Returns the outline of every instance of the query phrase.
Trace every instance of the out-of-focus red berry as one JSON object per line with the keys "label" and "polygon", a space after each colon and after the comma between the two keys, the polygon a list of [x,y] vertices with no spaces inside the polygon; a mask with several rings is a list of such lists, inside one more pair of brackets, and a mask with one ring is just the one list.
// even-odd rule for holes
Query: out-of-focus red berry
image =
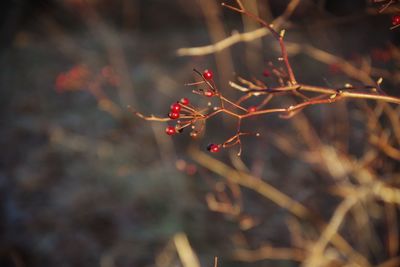
{"label": "out-of-focus red berry", "polygon": [[392,57],[391,51],[377,48],[371,51],[371,56],[373,60],[380,62],[386,63],[390,61]]}
{"label": "out-of-focus red berry", "polygon": [[212,90],[208,90],[204,92],[204,95],[208,97],[210,97],[214,96],[214,92]]}
{"label": "out-of-focus red berry", "polygon": [[121,82],[120,83],[120,79],[119,76],[114,75],[112,76],[108,79],[108,82],[113,86],[119,86]]}
{"label": "out-of-focus red berry", "polygon": [[65,88],[67,80],[67,76],[63,73],[62,73],[58,75],[56,79],[56,88],[57,92],[62,92]]}
{"label": "out-of-focus red berry", "polygon": [[90,80],[91,73],[89,69],[86,65],[82,64],[78,64],[69,70],[69,71],[62,73],[57,77],[56,82],[56,89],[58,92],[80,90],[87,86]]}
{"label": "out-of-focus red berry", "polygon": [[341,70],[340,65],[336,63],[331,63],[333,64],[329,64],[328,67],[329,68],[329,72],[333,74],[337,74],[341,72]]}
{"label": "out-of-focus red berry", "polygon": [[196,174],[197,170],[197,166],[193,164],[188,164],[185,170],[187,175],[191,176]]}
{"label": "out-of-focus red berry", "polygon": [[247,109],[249,113],[255,112],[257,109],[257,108],[258,107],[252,106]]}

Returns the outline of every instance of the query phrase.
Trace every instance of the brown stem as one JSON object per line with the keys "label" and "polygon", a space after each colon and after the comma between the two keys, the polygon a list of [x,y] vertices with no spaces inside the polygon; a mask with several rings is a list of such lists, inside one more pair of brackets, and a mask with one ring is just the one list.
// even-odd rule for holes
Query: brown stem
{"label": "brown stem", "polygon": [[[281,51],[281,56],[285,64],[287,72],[288,72],[290,82],[292,85],[296,85],[297,83],[295,76],[289,61],[287,51],[285,45],[283,41],[283,34],[280,34],[273,29],[271,25],[267,23],[262,19],[256,15],[250,12],[243,8],[243,5],[239,4],[240,8],[233,7],[233,6],[222,3],[222,6],[224,6],[239,13],[243,14],[253,19],[269,30],[274,37],[279,43]],[[240,3],[240,0],[236,2]]]}

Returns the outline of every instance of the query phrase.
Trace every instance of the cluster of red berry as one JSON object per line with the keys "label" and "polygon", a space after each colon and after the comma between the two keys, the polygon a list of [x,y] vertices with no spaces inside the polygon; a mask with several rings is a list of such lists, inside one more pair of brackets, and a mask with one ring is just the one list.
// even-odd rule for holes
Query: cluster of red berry
{"label": "cluster of red berry", "polygon": [[[189,104],[190,103],[188,99],[186,98],[182,98],[181,100],[177,102],[172,104],[170,109],[170,113],[168,115],[170,118],[174,120],[179,118],[182,110],[182,107],[187,107]],[[167,135],[173,135],[180,131],[180,130],[181,129],[177,130],[177,127],[172,126],[168,126],[165,131]]]}
{"label": "cluster of red berry", "polygon": [[[205,70],[202,75],[204,79],[208,81],[212,81],[213,79],[213,75],[212,71],[208,70]],[[212,97],[216,94],[215,93],[213,90],[209,89],[206,89],[208,90],[204,91],[204,95],[207,97]]]}
{"label": "cluster of red berry", "polygon": [[92,75],[91,72],[87,66],[83,64],[80,64],[75,66],[68,71],[62,73],[57,76],[55,84],[57,92],[61,92],[70,90],[71,91],[78,90],[87,85],[90,76]]}
{"label": "cluster of red berry", "polygon": [[[172,120],[176,120],[180,118],[184,119],[185,121],[178,120],[176,126],[167,126],[164,132],[168,135],[174,135],[181,132],[184,128],[193,124],[197,119],[202,118],[201,114],[200,114],[190,105],[190,101],[186,98],[182,98],[181,100],[174,103],[170,106],[170,111],[167,116]],[[213,81],[213,73],[209,70],[205,70],[202,75],[203,79],[208,83]],[[212,144],[207,145],[207,150],[213,153],[219,152],[222,145]],[[216,95],[215,89],[209,88],[206,90],[202,91],[202,94],[207,97],[212,97]],[[191,137],[197,137],[197,132],[195,131],[191,133]]]}
{"label": "cluster of red berry", "polygon": [[118,86],[120,82],[120,78],[115,72],[112,67],[108,66],[103,67],[99,73],[93,72],[87,65],[83,64],[78,64],[73,67],[69,70],[65,72],[59,74],[56,79],[55,86],[57,92],[71,91],[82,90],[86,89],[92,85],[99,85],[105,82],[113,86]]}

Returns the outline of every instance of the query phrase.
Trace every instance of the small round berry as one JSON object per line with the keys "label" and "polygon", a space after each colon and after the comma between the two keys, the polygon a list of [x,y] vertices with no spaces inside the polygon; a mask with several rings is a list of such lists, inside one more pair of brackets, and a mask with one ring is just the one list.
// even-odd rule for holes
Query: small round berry
{"label": "small round berry", "polygon": [[247,109],[249,113],[255,112],[257,109],[257,108],[258,107],[252,106]]}
{"label": "small round berry", "polygon": [[181,105],[179,103],[176,103],[172,104],[170,108],[171,108],[171,112],[174,112],[179,113],[181,109]]}
{"label": "small round berry", "polygon": [[212,90],[208,90],[204,92],[204,95],[208,97],[210,97],[214,96],[214,92]]}
{"label": "small round berry", "polygon": [[392,18],[392,24],[395,26],[400,25],[400,15],[394,15]]}
{"label": "small round berry", "polygon": [[212,153],[216,153],[220,151],[220,146],[215,144],[210,144],[207,146],[207,150],[211,152]]}
{"label": "small round berry", "polygon": [[195,174],[196,174],[197,170],[197,166],[193,164],[188,164],[186,168],[186,170],[185,170],[187,175],[191,176]]}
{"label": "small round berry", "polygon": [[186,106],[189,105],[190,102],[188,98],[182,98],[180,101],[181,104]]}
{"label": "small round berry", "polygon": [[204,79],[208,80],[212,80],[213,76],[213,75],[212,71],[211,71],[207,69],[203,72],[203,75]]}
{"label": "small round berry", "polygon": [[167,115],[172,119],[178,119],[180,116],[181,115],[177,112],[171,111],[173,112],[171,112]]}
{"label": "small round berry", "polygon": [[263,74],[264,77],[269,77],[271,75],[269,70],[267,69],[265,69],[262,74]]}
{"label": "small round berry", "polygon": [[175,127],[171,126],[167,126],[169,127],[166,127],[165,131],[167,135],[172,135],[176,134],[176,130]]}

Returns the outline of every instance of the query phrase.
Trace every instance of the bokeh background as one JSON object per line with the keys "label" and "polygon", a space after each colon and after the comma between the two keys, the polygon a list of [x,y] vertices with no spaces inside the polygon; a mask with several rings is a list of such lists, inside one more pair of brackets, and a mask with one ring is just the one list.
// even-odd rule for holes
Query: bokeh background
{"label": "bokeh background", "polygon": [[[277,62],[276,42],[269,36],[249,43],[240,43],[218,53],[200,56],[180,56],[176,52],[179,48],[206,45],[227,37],[234,31],[248,31],[258,28],[257,24],[220,6],[220,1],[210,0],[11,0],[0,2],[0,111],[0,266],[182,266],[174,241],[179,233],[187,237],[202,266],[212,266],[214,256],[220,256],[220,266],[297,266],[297,262],[283,261],[240,262],[232,258],[232,250],[240,245],[255,248],[267,242],[282,247],[291,243],[285,222],[287,212],[247,189],[242,192],[247,221],[256,224],[248,229],[236,218],[208,210],[205,197],[222,178],[193,162],[187,152],[189,148],[204,150],[209,142],[221,142],[230,135],[235,126],[229,119],[216,119],[209,122],[205,136],[193,142],[187,133],[171,138],[164,134],[165,123],[148,123],[129,113],[128,105],[146,114],[165,115],[171,103],[185,96],[200,106],[207,104],[204,100],[191,94],[191,87],[183,85],[194,80],[193,69],[213,69],[219,88],[232,98],[237,96],[227,83],[237,74],[249,78],[268,79],[262,75],[269,61]],[[399,30],[390,30],[392,13],[378,14],[376,6],[367,1],[303,0],[286,25],[288,41],[315,46],[357,64],[359,58],[370,58],[376,66],[386,69],[391,80],[384,83],[387,94],[398,95],[399,76],[391,75],[400,67],[386,57],[389,47],[399,44]],[[274,145],[274,136],[283,134],[296,140],[298,135],[289,122],[274,115],[251,120],[244,126],[262,133],[262,137],[244,139],[242,160],[231,160],[236,151],[224,151],[213,157],[264,179],[295,199],[320,212],[322,217],[328,219],[338,200],[326,195],[326,187],[332,182],[302,161],[287,155]],[[95,74],[110,65],[118,75],[120,81],[115,85],[106,84],[101,88],[118,108],[116,114],[98,104],[98,100],[87,90],[57,90],[57,77],[83,63]],[[327,86],[340,86],[350,79],[334,66],[324,64],[299,51],[289,56],[300,81]],[[341,144],[340,130],[334,131],[328,125],[340,125],[343,113],[332,112],[332,107],[313,107],[305,112],[321,139],[332,145]],[[249,8],[268,21],[280,15],[289,1],[279,0],[243,0]],[[352,119],[350,152],[356,155],[362,153],[365,126],[357,119],[364,114],[356,111]],[[375,249],[374,260],[378,262],[387,256],[385,250]],[[400,170],[397,163],[387,163],[392,172]],[[349,105],[348,110],[356,109],[355,105]]]}

